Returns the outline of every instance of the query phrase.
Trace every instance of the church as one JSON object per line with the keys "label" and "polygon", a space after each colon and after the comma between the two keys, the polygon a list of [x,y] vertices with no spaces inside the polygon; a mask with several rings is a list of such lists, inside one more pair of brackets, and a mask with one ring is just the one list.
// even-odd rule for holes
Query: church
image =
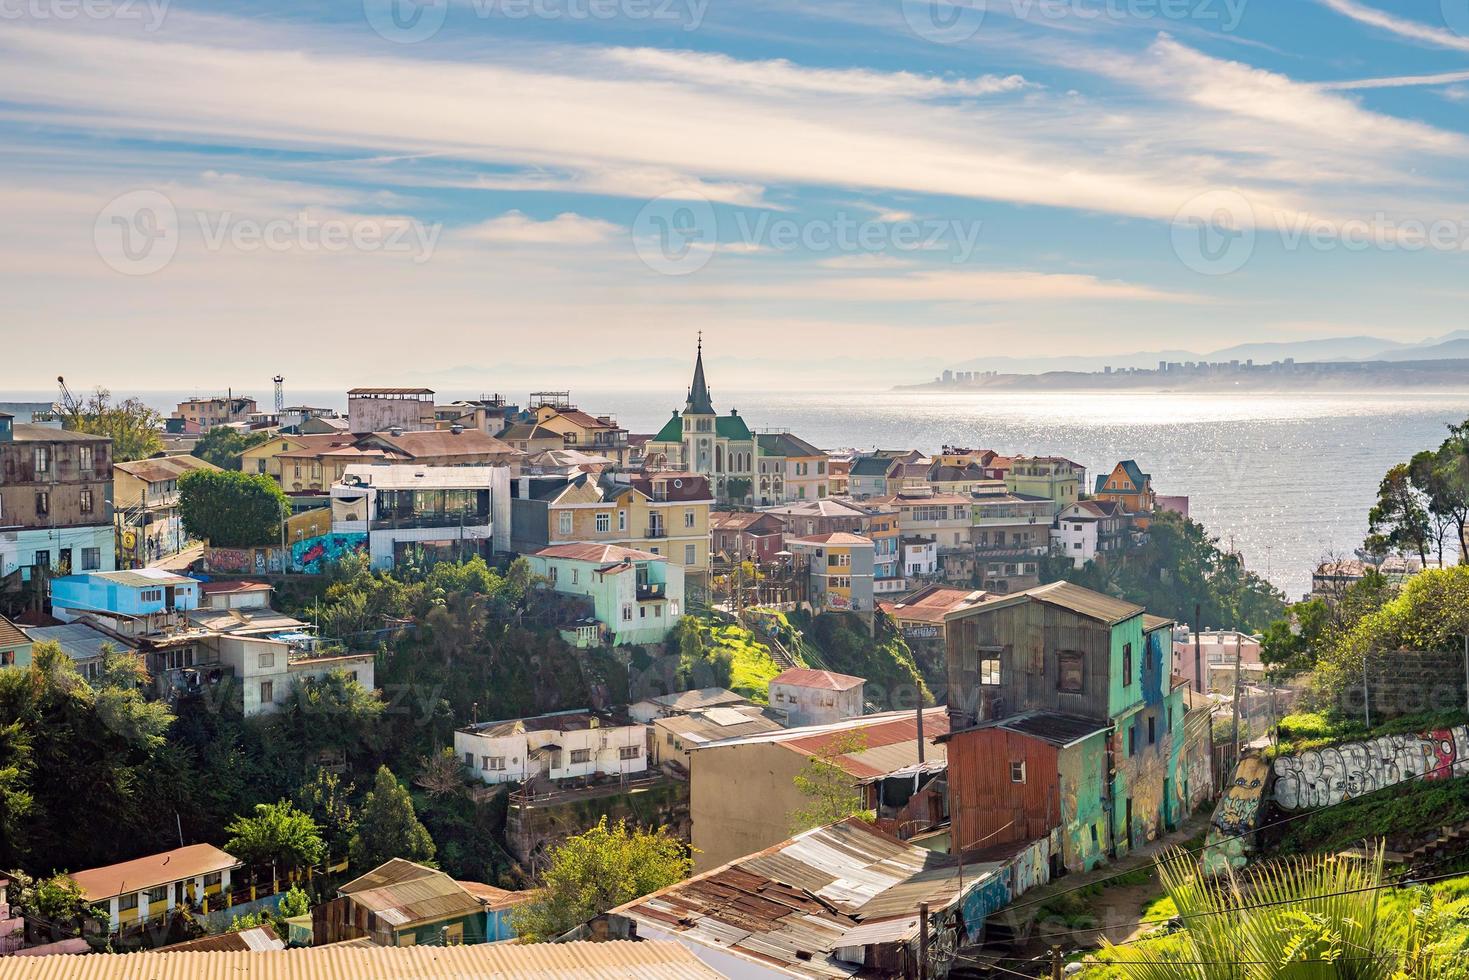
{"label": "church", "polygon": [[736,410],[722,416],[716,413],[706,381],[702,357],[702,340],[700,336],[692,380],[683,412],[674,410],[671,418],[646,446],[645,469],[680,469],[707,477],[719,505],[748,504],[752,494],[757,440]]}

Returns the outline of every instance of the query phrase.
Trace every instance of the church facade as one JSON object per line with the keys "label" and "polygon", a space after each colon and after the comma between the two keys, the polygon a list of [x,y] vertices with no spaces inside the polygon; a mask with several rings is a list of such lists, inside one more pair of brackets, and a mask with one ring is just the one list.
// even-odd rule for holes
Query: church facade
{"label": "church facade", "polygon": [[748,504],[753,490],[757,448],[755,436],[737,410],[723,416],[716,413],[705,377],[700,339],[692,381],[683,412],[674,411],[672,417],[647,445],[645,457],[647,469],[680,469],[707,477],[716,501],[722,505]]}

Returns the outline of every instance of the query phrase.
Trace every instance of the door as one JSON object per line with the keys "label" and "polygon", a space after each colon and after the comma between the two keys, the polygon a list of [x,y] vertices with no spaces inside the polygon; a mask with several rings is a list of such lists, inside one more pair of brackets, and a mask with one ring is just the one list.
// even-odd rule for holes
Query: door
{"label": "door", "polygon": [[59,548],[58,557],[58,568],[65,574],[70,574],[72,570],[72,548],[69,547]]}
{"label": "door", "polygon": [[1133,850],[1134,845],[1133,836],[1133,798],[1127,797],[1125,807],[1125,832],[1129,853]]}

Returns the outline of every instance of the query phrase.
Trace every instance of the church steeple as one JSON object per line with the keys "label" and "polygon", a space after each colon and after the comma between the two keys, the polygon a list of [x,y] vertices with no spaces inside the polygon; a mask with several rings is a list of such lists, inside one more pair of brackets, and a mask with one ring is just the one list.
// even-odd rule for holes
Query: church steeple
{"label": "church steeple", "polygon": [[685,414],[704,415],[714,415],[715,413],[707,386],[702,361],[702,332],[700,332],[695,366],[692,383],[688,393]]}

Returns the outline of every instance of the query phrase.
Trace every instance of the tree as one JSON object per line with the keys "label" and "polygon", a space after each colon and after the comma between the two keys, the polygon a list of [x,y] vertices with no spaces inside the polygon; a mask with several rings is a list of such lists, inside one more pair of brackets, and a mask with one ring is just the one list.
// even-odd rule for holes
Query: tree
{"label": "tree", "polygon": [[464,764],[452,747],[446,747],[436,755],[425,757],[419,760],[420,770],[414,781],[415,785],[426,791],[430,797],[444,797],[456,794],[463,790],[466,777]]}
{"label": "tree", "polygon": [[208,541],[213,547],[236,548],[270,545],[278,539],[280,526],[288,513],[288,500],[279,486],[268,477],[227,471],[197,470],[183,475],[178,481],[180,513],[187,533],[192,537]]}
{"label": "tree", "polygon": [[229,426],[214,426],[204,433],[195,444],[191,454],[225,470],[237,471],[241,469],[241,457],[244,452],[271,440],[273,435],[264,431],[245,431]]}
{"label": "tree", "polygon": [[666,828],[650,831],[629,828],[624,821],[610,828],[604,815],[597,826],[580,835],[571,837],[552,851],[539,898],[514,908],[512,919],[521,939],[532,942],[553,940],[590,919],[620,905],[683,880],[693,869],[688,847],[666,832]]}
{"label": "tree", "polygon": [[409,792],[385,765],[377,770],[373,788],[367,795],[361,808],[358,827],[350,842],[350,854],[353,865],[365,872],[393,858],[422,862],[431,860],[435,853],[435,846],[428,833],[418,819]]}
{"label": "tree", "polygon": [[312,779],[297,790],[295,800],[296,806],[312,818],[322,830],[330,854],[340,854],[346,852],[356,828],[356,815],[351,803],[351,796],[354,788],[351,784],[343,785],[340,776],[330,770],[317,768]]}
{"label": "tree", "polygon": [[791,815],[791,829],[793,834],[837,822],[851,816],[867,816],[861,790],[854,778],[834,761],[845,755],[866,750],[867,736],[862,732],[850,732],[835,737],[809,759],[794,781],[796,788],[809,802]]}
{"label": "tree", "polygon": [[224,849],[252,867],[270,864],[284,870],[308,867],[319,863],[325,856],[325,847],[320,828],[310,816],[297,809],[288,801],[282,800],[274,804],[256,804],[253,817],[238,817],[225,828],[230,837]]}
{"label": "tree", "polygon": [[1369,512],[1369,532],[1366,549],[1374,553],[1396,552],[1401,554],[1416,553],[1425,568],[1428,563],[1428,553],[1432,538],[1432,530],[1428,511],[1429,501],[1412,479],[1413,473],[1411,464],[1399,464],[1392,467],[1381,481],[1376,502]]}
{"label": "tree", "polygon": [[162,451],[164,447],[159,431],[163,425],[162,415],[134,397],[113,404],[109,390],[98,387],[85,401],[64,403],[61,407],[63,427],[68,430],[88,433],[111,438],[113,458],[117,461],[129,461],[148,458]]}
{"label": "tree", "polygon": [[307,914],[310,910],[310,901],[306,892],[294,885],[282,898],[277,910],[279,917],[286,919]]}

